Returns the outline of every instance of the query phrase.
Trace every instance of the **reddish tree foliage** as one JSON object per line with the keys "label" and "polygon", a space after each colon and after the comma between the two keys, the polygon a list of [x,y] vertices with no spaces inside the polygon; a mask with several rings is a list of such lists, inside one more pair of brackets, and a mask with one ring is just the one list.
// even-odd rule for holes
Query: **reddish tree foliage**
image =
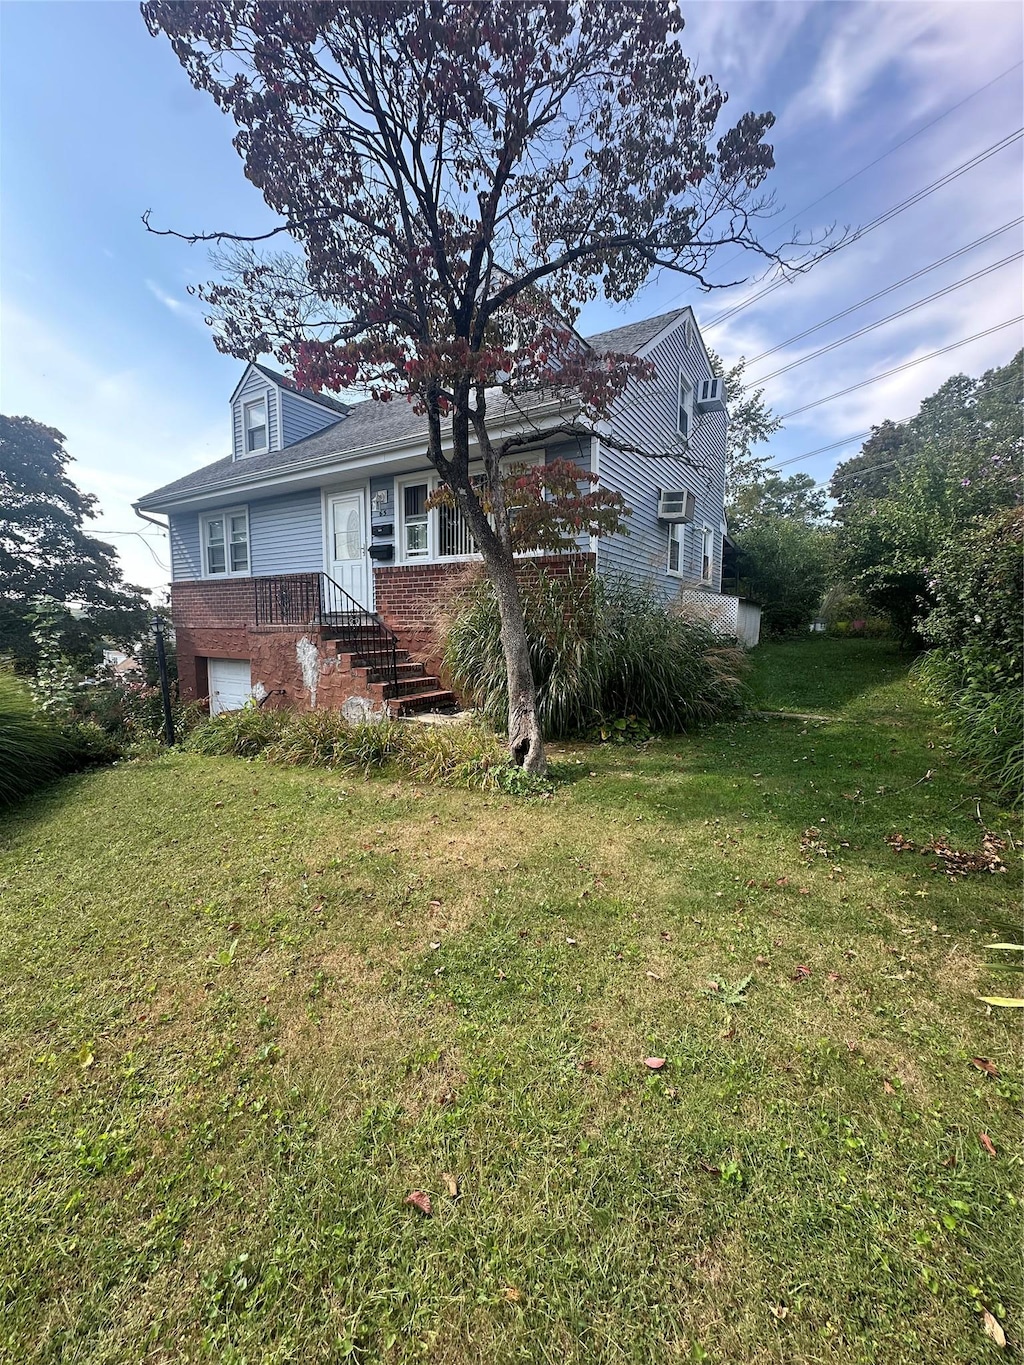
{"label": "reddish tree foliage", "polygon": [[[651,374],[634,356],[594,353],[572,328],[580,307],[601,292],[611,301],[629,300],[655,269],[668,269],[705,285],[708,260],[726,242],[778,261],[757,240],[753,223],[765,204],[757,192],[774,159],[764,139],[774,117],[747,113],[718,136],[725,95],[709,76],[696,76],[678,38],[684,25],[673,0],[438,0],[260,3],[255,0],[151,1],[141,6],[151,33],[165,33],[190,79],[234,119],[246,174],[281,220],[276,228],[251,236],[219,230],[186,237],[218,243],[220,279],[203,289],[221,350],[243,358],[272,353],[311,388],[360,388],[379,401],[409,400],[423,416],[428,456],[469,524],[497,589],[508,663],[511,754],[534,771],[544,763],[513,558],[517,526],[549,541],[539,522],[552,514],[526,502],[562,503],[564,530],[601,525],[612,509],[599,496],[529,476],[510,505],[500,462],[517,449],[590,426],[606,416],[629,382]],[[261,255],[257,245],[279,237],[298,249]],[[482,467],[482,481],[471,477],[470,458]],[[638,457],[681,453],[638,449]]]}

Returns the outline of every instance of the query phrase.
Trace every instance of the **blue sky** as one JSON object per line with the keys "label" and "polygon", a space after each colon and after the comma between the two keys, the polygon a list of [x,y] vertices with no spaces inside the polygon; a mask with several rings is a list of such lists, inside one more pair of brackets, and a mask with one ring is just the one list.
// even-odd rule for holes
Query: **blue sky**
{"label": "blue sky", "polygon": [[[99,496],[103,512],[93,529],[118,545],[128,578],[152,587],[165,583],[166,546],[158,531],[135,520],[130,503],[149,489],[227,453],[227,400],[241,367],[217,353],[185,286],[208,276],[204,249],[145,234],[139,216],[151,207],[156,222],[186,229],[261,230],[271,219],[230,145],[232,125],[190,86],[164,40],[149,38],[134,2],[5,0],[0,6],[3,223],[0,244],[0,405],[6,413],[27,414],[66,432],[78,484]],[[1022,8],[1016,3],[800,3],[718,3],[684,4],[686,49],[730,94],[727,117],[768,108],[776,112],[776,234],[792,214],[804,230],[864,224],[1019,128],[1022,122]],[[580,324],[587,333],[691,302],[711,344],[727,359],[756,356],[1021,216],[1021,141],[1015,142],[797,280],[713,327],[715,317],[756,291],[749,285],[705,296],[672,277],[656,280],[626,307],[592,304]],[[782,414],[1015,317],[1023,311],[1019,260],[766,383],[769,401]],[[904,418],[952,372],[976,372],[1009,359],[1022,342],[1019,323],[791,418],[770,449],[779,462],[856,433],[887,417]],[[750,368],[759,377],[1022,250],[1019,224]],[[787,466],[824,479],[856,444]],[[723,256],[716,277],[728,281],[745,263]]]}

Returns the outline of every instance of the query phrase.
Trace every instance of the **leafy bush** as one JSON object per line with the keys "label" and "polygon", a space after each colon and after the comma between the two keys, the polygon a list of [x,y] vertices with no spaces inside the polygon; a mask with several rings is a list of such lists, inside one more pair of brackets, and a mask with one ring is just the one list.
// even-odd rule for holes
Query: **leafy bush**
{"label": "leafy bush", "polygon": [[780,518],[776,520],[760,520],[736,535],[738,572],[744,592],[762,605],[762,629],[768,634],[783,635],[806,630],[821,601],[826,585],[830,537],[820,529],[804,523]]}
{"label": "leafy bush", "polygon": [[1019,508],[974,522],[963,534],[949,540],[934,562],[929,586],[934,605],[921,629],[933,648],[919,664],[919,674],[928,692],[945,707],[961,753],[978,767],[980,775],[1011,801],[1020,801],[1024,779],[1024,729],[1021,698],[1024,685],[1024,646],[1020,624],[1020,606],[1024,589],[1024,509]]}
{"label": "leafy bush", "polygon": [[[521,582],[531,664],[537,685],[540,720],[548,739],[585,733],[627,717],[652,730],[673,733],[719,717],[739,705],[742,652],[722,644],[706,624],[669,610],[648,592],[624,582],[612,583],[584,571],[557,577],[540,570]],[[507,727],[506,675],[497,604],[492,584],[480,576],[463,584],[450,599],[444,619],[444,663],[455,684],[496,728]]]}

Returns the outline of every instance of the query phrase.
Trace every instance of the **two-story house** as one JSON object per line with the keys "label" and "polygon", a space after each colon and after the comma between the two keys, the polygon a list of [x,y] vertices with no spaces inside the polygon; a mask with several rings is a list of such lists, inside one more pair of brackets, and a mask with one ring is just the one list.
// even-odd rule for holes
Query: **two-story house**
{"label": "two-story house", "polygon": [[[427,506],[438,477],[426,458],[425,422],[408,403],[345,402],[304,390],[271,369],[250,363],[231,397],[231,450],[227,456],[137,500],[136,509],[168,518],[172,567],[172,604],[182,696],[209,700],[212,713],[240,705],[251,695],[275,705],[336,707],[351,715],[444,708],[456,700],[435,677],[437,605],[447,582],[479,556],[457,509]],[[726,415],[722,382],[716,379],[691,309],[683,308],[586,339],[593,348],[634,353],[654,363],[656,379],[630,385],[605,422],[590,428],[564,399],[557,405],[560,423],[569,415],[579,432],[524,452],[516,461],[570,458],[598,475],[601,485],[622,493],[630,510],[629,533],[580,543],[572,553],[533,560],[557,571],[572,563],[641,580],[667,599],[681,595],[712,616],[723,633],[743,634],[741,603],[721,595]],[[522,410],[494,404],[494,434],[524,430]],[[621,452],[617,443],[680,454],[656,459]],[[530,430],[542,428],[550,405],[539,402],[527,414]]]}

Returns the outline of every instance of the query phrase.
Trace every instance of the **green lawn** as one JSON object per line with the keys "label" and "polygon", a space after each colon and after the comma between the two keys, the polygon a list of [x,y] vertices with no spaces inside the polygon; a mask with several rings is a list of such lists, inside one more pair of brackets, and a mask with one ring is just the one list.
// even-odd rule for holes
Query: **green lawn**
{"label": "green lawn", "polygon": [[[643,749],[561,746],[553,797],[525,800],[178,754],[69,779],[7,817],[0,840],[0,1357],[6,1362],[399,1362],[882,1362],[980,1362],[1007,1357],[982,1330],[987,1308],[1020,1350],[1020,1031],[1012,1011],[990,1011],[976,996],[1020,990],[984,944],[1019,935],[1020,833],[952,764],[934,720],[904,679],[904,662],[884,644],[814,640],[759,650],[750,686],[757,708],[833,714],[832,722],[752,719]],[[890,850],[887,833],[978,848],[985,826],[1014,840],[1007,873],[951,880],[927,857]],[[403,1202],[413,1189],[430,1195],[432,1217]]]}

